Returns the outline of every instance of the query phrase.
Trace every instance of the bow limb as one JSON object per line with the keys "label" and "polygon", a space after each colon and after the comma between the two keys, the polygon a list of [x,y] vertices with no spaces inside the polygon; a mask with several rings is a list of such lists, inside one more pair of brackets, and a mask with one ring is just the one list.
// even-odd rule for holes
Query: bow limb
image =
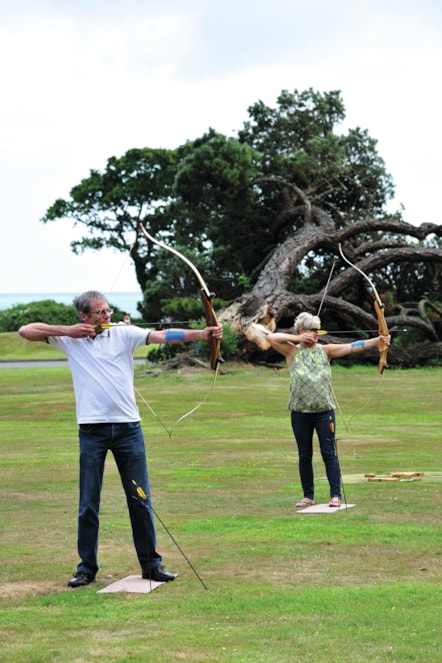
{"label": "bow limb", "polygon": [[[191,269],[194,273],[201,287],[200,294],[204,310],[206,322],[206,326],[218,326],[218,322],[213,305],[212,301],[215,295],[210,292],[201,274],[195,265],[189,259],[176,249],[156,239],[150,234],[146,230],[142,223],[139,224],[141,230],[148,240],[166,250],[171,252],[185,262]],[[220,340],[212,335],[208,339],[210,351],[210,363],[211,369],[216,370],[218,364],[224,361],[221,356],[220,345]]]}
{"label": "bow limb", "polygon": [[[342,250],[341,243],[338,246],[341,256],[345,262],[355,269],[366,279],[370,286],[374,295],[374,307],[378,323],[378,334],[384,336],[388,336],[389,332],[384,313],[385,308],[380,296],[372,280],[362,270],[352,263],[344,254]],[[384,341],[380,340],[378,344],[378,347],[380,355],[378,366],[378,372],[382,375],[387,364],[388,346]]]}

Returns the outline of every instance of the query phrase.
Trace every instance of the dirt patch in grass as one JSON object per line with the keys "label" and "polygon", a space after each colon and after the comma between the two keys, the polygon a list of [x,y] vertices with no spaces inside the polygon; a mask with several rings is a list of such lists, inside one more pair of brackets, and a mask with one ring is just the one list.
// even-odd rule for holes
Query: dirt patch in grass
{"label": "dirt patch in grass", "polygon": [[39,596],[52,595],[59,593],[62,591],[67,591],[65,587],[61,586],[59,582],[46,580],[40,581],[34,581],[26,580],[16,582],[4,583],[0,585],[0,599],[21,600],[25,600]]}

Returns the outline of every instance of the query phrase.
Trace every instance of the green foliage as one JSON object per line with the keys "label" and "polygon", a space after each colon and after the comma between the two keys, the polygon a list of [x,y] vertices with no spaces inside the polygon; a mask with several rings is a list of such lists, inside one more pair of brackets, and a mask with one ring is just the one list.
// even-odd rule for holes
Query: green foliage
{"label": "green foliage", "polygon": [[175,320],[181,320],[185,321],[197,319],[201,314],[203,306],[200,300],[190,297],[175,297],[169,300],[164,300],[163,299],[161,309],[163,317]]}
{"label": "green foliage", "polygon": [[[192,345],[188,343],[177,343],[164,345],[158,348],[151,349],[148,356],[150,362],[159,363],[167,361],[176,357],[182,353],[189,353],[192,349]],[[225,362],[235,358],[237,354],[239,345],[238,335],[229,324],[224,324],[223,329],[223,337],[220,344],[221,354]],[[195,353],[201,360],[209,361],[210,355],[210,348],[207,342],[203,341],[200,343],[194,343],[194,349]],[[205,319],[189,323],[189,328],[194,329],[200,329],[206,326]]]}
{"label": "green foliage", "polygon": [[[115,305],[110,302],[109,304],[111,309],[113,310],[112,318],[112,322],[116,322],[115,323],[124,321],[124,319],[129,313],[121,309]],[[142,322],[135,316],[128,316],[131,317],[131,323],[135,325],[138,321]]]}
{"label": "green foliage", "polygon": [[221,353],[224,360],[228,361],[236,358],[239,348],[239,338],[237,332],[228,324],[224,322],[223,329],[223,337],[221,340]]}
{"label": "green foliage", "polygon": [[[41,322],[58,325],[73,325],[79,323],[79,318],[74,303],[70,306],[49,299],[23,304],[19,304],[0,311],[0,332],[8,332],[17,331],[20,326],[36,322]],[[121,310],[117,307],[110,304],[114,312],[112,318],[114,322],[122,321],[127,313]]]}
{"label": "green foliage", "polygon": [[[249,108],[250,119],[239,133],[240,140],[248,144],[260,153],[263,172],[271,178],[281,178],[284,182],[296,184],[308,194],[312,203],[328,210],[338,224],[363,216],[375,216],[384,212],[385,202],[395,194],[392,179],[386,171],[384,162],[377,152],[377,141],[371,138],[366,130],[356,129],[350,130],[346,136],[335,133],[337,127],[345,118],[344,106],[339,90],[321,94],[311,88],[302,92],[284,90],[278,98],[276,108],[271,108],[259,102]],[[280,210],[285,201],[280,197],[275,200]]]}
{"label": "green foliage", "polygon": [[85,233],[81,240],[72,241],[71,246],[74,253],[80,253],[87,249],[98,250],[105,247],[131,254],[138,283],[143,291],[147,278],[155,278],[155,269],[149,274],[150,249],[140,231],[139,223],[145,214],[149,214],[151,225],[161,227],[165,223],[170,228],[171,222],[164,210],[170,203],[178,153],[174,150],[142,148],[129,150],[121,158],[113,157],[109,158],[104,171],[91,170],[89,176],[71,189],[69,200],[57,200],[47,211],[42,219],[44,223],[61,219],[73,220],[74,225],[85,226]]}
{"label": "green foliage", "polygon": [[240,274],[238,278],[238,284],[242,287],[244,292],[246,292],[252,289],[252,283],[250,277],[247,276],[243,274]]}
{"label": "green foliage", "polygon": [[[220,344],[221,355],[225,361],[227,361],[235,358],[237,354],[239,346],[239,340],[238,335],[234,329],[228,324],[224,323],[223,326],[223,337]],[[201,357],[208,360],[210,352],[209,345],[208,343],[201,343],[199,346],[199,352]],[[190,327],[194,329],[200,329],[206,325],[205,320],[203,319],[196,323],[191,323]]]}
{"label": "green foliage", "polygon": [[179,195],[185,203],[189,203],[196,214],[201,210],[202,231],[206,228],[207,222],[204,218],[209,208],[213,213],[219,209],[223,210],[232,200],[237,203],[238,191],[245,190],[251,178],[259,172],[261,155],[247,145],[240,143],[237,139],[220,134],[212,129],[200,138],[188,144],[189,149],[187,155],[180,164],[177,173],[175,184],[175,193]]}
{"label": "green foliage", "polygon": [[[44,222],[66,218],[83,226],[86,234],[71,245],[75,252],[106,247],[130,253],[144,299],[141,312],[143,319],[169,322],[196,319],[203,313],[198,300],[199,284],[192,270],[175,255],[147,240],[140,228],[140,220],[155,238],[182,253],[203,275],[210,289],[216,293],[218,307],[252,290],[259,275],[276,248],[299,230],[306,228],[306,209],[313,213],[310,223],[328,227],[323,240],[297,266],[287,286],[291,292],[315,295],[325,287],[336,250],[334,232],[363,219],[387,218],[386,204],[394,195],[393,181],[377,149],[377,142],[366,130],[356,127],[343,132],[340,127],[345,119],[345,107],[339,90],[322,93],[309,88],[303,91],[282,91],[273,107],[259,101],[248,108],[249,118],[235,137],[223,135],[211,128],[200,137],[173,150],[144,148],[128,150],[123,156],[109,158],[103,172],[95,170],[71,190],[69,200],[56,200],[43,217]],[[432,303],[440,299],[440,267],[436,261],[409,259],[390,262],[376,271],[376,285],[387,305],[387,317],[394,314],[400,305],[411,311],[427,297]],[[363,232],[347,233],[349,245],[361,259],[373,247],[398,247],[405,241],[399,223],[397,233],[383,231],[375,231],[368,220]],[[354,284],[345,288],[346,300],[366,312],[373,310],[366,284],[355,278]],[[405,345],[429,339],[424,332],[415,331],[399,341]],[[431,236],[424,243],[439,249],[441,238]],[[389,217],[401,222],[401,211]],[[336,313],[332,321],[341,326]]]}
{"label": "green foliage", "polygon": [[148,355],[149,362],[156,364],[168,361],[176,357],[182,353],[190,351],[186,344],[177,343],[175,344],[166,344],[150,349]]}
{"label": "green foliage", "polygon": [[173,300],[195,296],[197,287],[194,276],[178,259],[146,241],[139,228],[140,219],[155,237],[185,253],[198,268],[219,297],[230,301],[250,288],[271,253],[304,219],[296,210],[303,202],[299,196],[301,188],[314,204],[328,210],[338,225],[361,216],[381,214],[393,190],[392,182],[376,149],[376,142],[362,129],[353,129],[343,136],[336,131],[345,118],[344,104],[338,91],[320,93],[309,89],[303,92],[282,91],[274,108],[259,102],[248,108],[250,118],[236,137],[227,137],[211,129],[201,137],[173,150],[143,148],[130,150],[121,157],[110,157],[103,172],[95,170],[70,191],[70,200],[56,200],[43,217],[44,222],[67,218],[85,227],[84,238],[72,243],[73,251],[98,250],[105,246],[131,253],[138,282],[145,296],[144,313],[161,320],[163,306]]}
{"label": "green foliage", "polygon": [[70,306],[49,299],[40,301],[23,304],[19,304],[4,310],[0,310],[0,332],[8,332],[17,331],[20,326],[35,322],[43,322],[51,324],[70,325],[78,323],[78,315],[74,305]]}

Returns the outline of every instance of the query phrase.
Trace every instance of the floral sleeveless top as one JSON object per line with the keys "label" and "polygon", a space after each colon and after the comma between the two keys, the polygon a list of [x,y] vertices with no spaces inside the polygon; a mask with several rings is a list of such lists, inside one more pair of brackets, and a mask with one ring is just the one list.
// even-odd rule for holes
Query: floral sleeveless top
{"label": "floral sleeveless top", "polygon": [[296,356],[290,370],[290,396],[288,404],[289,410],[298,412],[309,413],[328,411],[335,408],[332,395],[331,380],[331,367],[327,354],[321,346],[317,345],[312,348],[305,348],[298,344]]}

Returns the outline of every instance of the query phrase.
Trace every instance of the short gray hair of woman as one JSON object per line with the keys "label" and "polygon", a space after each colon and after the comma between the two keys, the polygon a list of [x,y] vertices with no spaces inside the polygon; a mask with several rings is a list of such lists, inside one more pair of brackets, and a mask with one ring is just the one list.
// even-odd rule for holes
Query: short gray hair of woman
{"label": "short gray hair of woman", "polygon": [[294,322],[294,330],[297,334],[300,329],[308,329],[306,330],[314,329],[318,329],[319,331],[321,325],[319,317],[311,314],[307,312],[301,312],[296,318]]}

